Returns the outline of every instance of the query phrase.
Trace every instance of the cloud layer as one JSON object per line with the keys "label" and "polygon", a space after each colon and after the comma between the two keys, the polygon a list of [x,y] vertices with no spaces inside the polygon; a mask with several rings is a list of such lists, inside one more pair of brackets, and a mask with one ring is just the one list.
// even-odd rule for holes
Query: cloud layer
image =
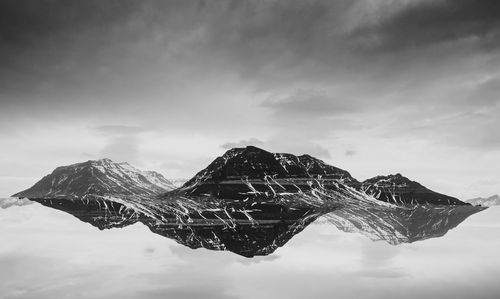
{"label": "cloud layer", "polygon": [[[500,158],[500,139],[496,133],[500,123],[500,59],[499,55],[500,7],[497,1],[448,0],[306,1],[104,1],[7,1],[0,2],[0,136],[5,142],[0,168],[11,169],[13,158],[24,162],[14,163],[32,177],[55,165],[105,155],[134,161],[149,168],[177,165],[172,174],[186,177],[205,166],[194,164],[211,160],[225,149],[250,143],[273,151],[314,154],[350,171],[361,178],[383,173],[404,171],[443,192],[486,196],[500,186],[484,186],[484,191],[467,187],[494,177],[499,170],[490,163]],[[472,156],[477,162],[468,163]]]}

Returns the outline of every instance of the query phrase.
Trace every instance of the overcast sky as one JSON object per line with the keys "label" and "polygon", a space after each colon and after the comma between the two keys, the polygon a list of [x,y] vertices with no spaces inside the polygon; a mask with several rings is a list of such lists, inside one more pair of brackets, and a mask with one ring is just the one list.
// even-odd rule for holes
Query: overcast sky
{"label": "overcast sky", "polygon": [[441,0],[235,1],[53,1],[0,1],[0,195],[7,195],[29,186],[57,166],[104,157],[119,161],[128,161],[140,168],[157,170],[171,178],[190,177],[230,147],[252,144],[274,152],[308,153],[349,171],[360,180],[380,174],[401,173],[431,188],[463,199],[500,193],[500,2],[496,0]]}

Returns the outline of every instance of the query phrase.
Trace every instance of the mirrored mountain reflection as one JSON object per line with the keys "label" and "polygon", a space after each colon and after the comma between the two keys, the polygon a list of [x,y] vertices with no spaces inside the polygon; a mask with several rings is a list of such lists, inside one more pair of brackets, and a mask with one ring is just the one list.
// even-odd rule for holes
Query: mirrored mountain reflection
{"label": "mirrored mountain reflection", "polygon": [[247,257],[268,255],[272,253],[309,225],[319,219],[325,220],[343,231],[360,233],[374,240],[382,240],[394,245],[439,237],[444,235],[471,215],[485,209],[480,207],[466,206],[441,206],[425,205],[403,206],[358,204],[349,206],[329,205],[316,206],[305,204],[268,202],[222,201],[210,199],[196,201],[185,198],[158,203],[155,199],[149,201],[145,198],[128,198],[120,199],[108,197],[87,196],[77,199],[56,198],[52,199],[30,199],[43,205],[66,212],[85,222],[101,229],[120,228],[139,222],[147,226],[152,232],[174,240],[179,243],[193,249],[202,248],[213,250],[225,250]]}
{"label": "mirrored mountain reflection", "polygon": [[219,157],[177,189],[173,183],[154,171],[142,171],[124,162],[117,163],[108,159],[94,160],[58,167],[31,187],[12,196],[19,198],[28,198],[44,205],[70,213],[79,219],[101,229],[120,228],[139,222],[147,226],[152,232],[166,237],[191,248],[205,248],[213,250],[227,250],[246,257],[270,254],[320,217],[344,231],[361,233],[374,240],[383,240],[391,244],[410,242],[441,236],[471,215],[483,209],[461,201],[456,198],[430,190],[424,186],[399,174],[375,177],[361,182],[350,175],[347,171],[328,164],[309,155],[296,156],[288,153],[272,153],[253,146],[242,148],[233,148]]}

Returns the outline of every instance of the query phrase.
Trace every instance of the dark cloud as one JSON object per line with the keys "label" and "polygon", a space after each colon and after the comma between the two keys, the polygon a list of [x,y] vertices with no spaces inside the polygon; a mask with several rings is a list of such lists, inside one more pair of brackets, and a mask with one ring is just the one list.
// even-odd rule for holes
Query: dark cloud
{"label": "dark cloud", "polygon": [[140,165],[140,149],[139,145],[140,143],[138,139],[134,137],[130,136],[125,137],[116,137],[108,139],[103,147],[100,152],[100,157],[105,158],[109,158],[117,162],[129,162],[135,165]]}
{"label": "dark cloud", "polygon": [[[190,169],[182,176],[188,176],[210,162],[220,149],[252,143],[272,152],[308,153],[319,157],[342,156],[351,163],[379,161],[377,155],[398,150],[410,152],[408,139],[440,146],[460,147],[468,151],[491,151],[498,148],[498,71],[500,67],[499,38],[499,5],[493,0],[478,1],[450,0],[363,1],[359,0],[222,1],[44,0],[0,0],[0,134],[8,145],[0,168],[23,172],[20,167],[8,167],[15,156],[29,173],[36,160],[57,164],[61,156],[74,160],[72,140],[79,135],[78,152],[85,152],[95,157],[103,155],[120,160],[149,159],[149,164],[170,169]],[[204,140],[199,148],[192,144],[183,148],[178,144],[198,138]],[[371,148],[354,159],[348,159],[351,149]],[[156,157],[145,157],[157,150]]]}
{"label": "dark cloud", "polygon": [[469,103],[478,107],[486,107],[491,108],[500,104],[500,77],[493,77],[495,78],[490,78],[480,83],[475,87],[474,87],[472,91],[468,97]]}
{"label": "dark cloud", "polygon": [[270,100],[264,101],[261,105],[274,111],[275,114],[280,117],[303,117],[307,118],[312,117],[316,117],[333,116],[355,111],[361,107],[354,100],[339,100],[331,97],[324,93],[313,90],[296,90],[293,94],[286,98],[275,101]]}
{"label": "dark cloud", "polygon": [[346,150],[345,153],[346,156],[353,156],[357,154],[358,153],[354,150]]}
{"label": "dark cloud", "polygon": [[100,126],[90,127],[90,130],[96,134],[105,137],[104,144],[97,158],[109,158],[118,162],[129,162],[136,165],[141,165],[140,142],[141,134],[152,131],[140,126],[118,125],[102,125]]}
{"label": "dark cloud", "polygon": [[249,146],[256,146],[258,147],[264,145],[264,142],[256,138],[251,138],[247,140],[242,140],[235,142],[228,142],[221,145],[221,148],[226,149],[239,148]]}
{"label": "dark cloud", "polygon": [[378,22],[365,25],[354,31],[350,38],[358,42],[367,49],[376,49],[383,51],[414,49],[445,43],[454,42],[466,39],[472,39],[476,45],[488,48],[497,48],[500,44],[500,2],[493,0],[476,1],[470,0],[442,0],[438,1],[413,1],[394,14],[389,16],[381,15]]}
{"label": "dark cloud", "polygon": [[151,255],[151,254],[155,253],[156,249],[152,247],[149,247],[144,249],[144,253],[147,255]]}

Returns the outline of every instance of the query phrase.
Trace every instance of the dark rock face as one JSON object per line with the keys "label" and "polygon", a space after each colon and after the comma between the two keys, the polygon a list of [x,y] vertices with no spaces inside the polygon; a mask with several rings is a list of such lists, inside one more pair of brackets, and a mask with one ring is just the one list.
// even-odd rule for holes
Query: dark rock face
{"label": "dark rock face", "polygon": [[345,200],[355,197],[363,196],[358,193],[363,193],[381,201],[399,205],[410,204],[461,205],[468,205],[455,198],[435,192],[401,175],[380,176],[369,179],[361,183],[344,170],[327,164],[320,160],[308,155],[295,156],[291,154],[279,153],[274,154],[255,147],[250,146],[245,148],[237,148],[229,150],[222,156],[214,160],[209,166],[198,173],[178,190],[164,195],[165,198],[176,196],[211,196],[228,199],[267,198],[274,198],[287,194],[334,192]]}
{"label": "dark rock face", "polygon": [[329,165],[322,161],[309,155],[302,155],[297,157],[300,162],[306,169],[308,173],[312,176],[316,178],[331,179],[336,180],[347,185],[352,186],[357,186],[361,183],[351,176],[350,173],[345,170]]}
{"label": "dark rock face", "polygon": [[147,202],[130,199],[125,200],[97,197],[92,199],[31,199],[45,206],[64,211],[83,221],[101,229],[121,228],[137,223],[145,224],[152,232],[174,240],[178,243],[194,249],[201,248],[212,250],[225,250],[247,257],[268,255],[284,245],[292,238],[306,227],[321,217],[343,231],[360,233],[373,240],[382,240],[394,245],[413,242],[442,236],[462,222],[469,216],[484,209],[480,207],[464,206],[435,206],[431,205],[399,206],[363,202],[341,207],[337,207],[325,205],[320,207],[310,206],[294,207],[288,204],[262,203],[234,201],[221,201],[213,198],[198,202],[180,198],[176,202],[160,203],[154,200]]}
{"label": "dark rock face", "polygon": [[426,188],[420,184],[405,177],[400,174],[395,175],[379,176],[363,181],[360,189],[367,194],[379,200],[395,204],[424,204],[447,205],[469,205],[469,204],[461,201],[456,198],[435,192]]}
{"label": "dark rock face", "polygon": [[325,215],[325,218],[342,231],[358,233],[362,234],[374,241],[381,240],[393,245],[405,243],[411,243],[432,238],[442,237],[450,230],[457,226],[468,217],[485,209],[484,208],[460,205],[442,206],[430,205],[415,205],[411,206],[393,206],[389,207],[379,206],[368,207],[358,206],[352,206],[334,211]]}
{"label": "dark rock face", "polygon": [[108,159],[86,162],[58,168],[30,188],[13,196],[26,197],[43,205],[69,213],[83,221],[101,229],[120,228],[139,222],[147,226],[152,232],[166,237],[191,248],[205,248],[213,250],[228,250],[243,256],[268,255],[286,243],[294,236],[319,217],[323,217],[343,231],[361,233],[374,240],[383,240],[394,245],[422,240],[441,236],[471,215],[485,208],[467,205],[455,198],[434,192],[401,175],[379,176],[360,183],[347,172],[308,155],[297,156],[281,153],[271,153],[255,147],[230,149],[181,187],[172,191],[173,185],[158,173],[141,171],[125,163],[115,163]]}
{"label": "dark rock face", "polygon": [[183,188],[194,187],[199,184],[211,181],[216,182],[233,179],[239,179],[243,177],[250,179],[262,179],[267,176],[277,178],[300,177],[308,177],[307,171],[297,166],[298,162],[297,157],[292,156],[297,160],[291,163],[290,167],[285,167],[276,158],[274,154],[252,146],[244,148],[236,148],[229,150],[222,156],[217,158],[207,167],[198,173],[190,180],[183,185]]}
{"label": "dark rock face", "polygon": [[185,200],[160,205],[156,202],[133,201],[133,199],[121,200],[111,198],[93,197],[85,199],[30,199],[45,206],[67,212],[82,221],[90,224],[100,229],[122,228],[139,222],[147,226],[152,232],[174,240],[178,243],[194,249],[199,248],[204,248],[212,250],[227,250],[246,257],[270,254],[285,244],[295,235],[316,219],[321,214],[309,207],[297,208],[290,208],[284,205],[264,203],[257,204],[253,203],[206,201],[202,203],[195,203]]}
{"label": "dark rock face", "polygon": [[347,193],[354,192],[341,182],[357,182],[347,171],[328,165],[322,161],[306,155],[298,157],[290,154],[278,153],[274,154],[255,147],[250,146],[245,148],[236,148],[228,151],[222,156],[217,158],[207,167],[198,173],[178,190],[165,194],[163,198],[169,198],[175,196],[213,196],[218,198],[243,200],[249,198],[253,200],[274,199],[284,196],[306,192],[312,193],[314,189],[326,189]]}
{"label": "dark rock face", "polygon": [[133,167],[127,163],[116,163],[108,159],[101,159],[103,160],[91,161],[56,168],[52,173],[44,177],[33,186],[28,189],[13,195],[15,197],[42,198],[55,198],[59,197],[70,198],[79,198],[83,196],[90,195],[110,196],[117,195],[131,196],[132,195],[146,195],[150,196],[165,192],[174,188],[174,186],[160,174],[152,171],[141,171]]}
{"label": "dark rock face", "polygon": [[217,158],[207,167],[195,175],[192,179],[185,183],[183,187],[189,187],[201,182],[212,181],[219,181],[231,179],[239,179],[243,177],[250,179],[262,179],[267,176],[274,178],[326,178],[339,180],[349,182],[357,182],[347,171],[331,166],[318,159],[308,155],[296,156],[291,154],[281,153],[271,153],[256,147],[250,146],[244,148],[235,148],[228,151],[222,156]]}

